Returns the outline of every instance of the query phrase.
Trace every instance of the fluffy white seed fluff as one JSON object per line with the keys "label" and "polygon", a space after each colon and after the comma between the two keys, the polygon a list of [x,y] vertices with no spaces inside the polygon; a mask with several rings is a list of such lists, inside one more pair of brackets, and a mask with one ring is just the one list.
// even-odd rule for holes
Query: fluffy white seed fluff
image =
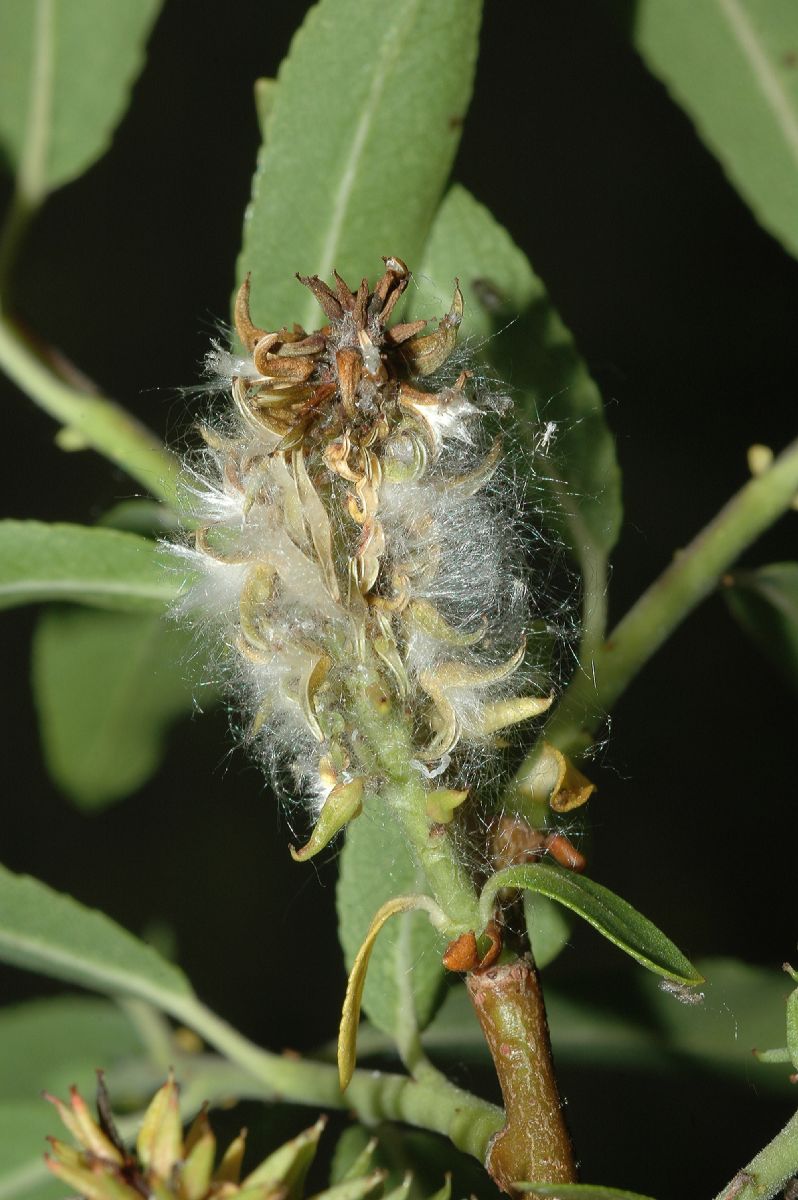
{"label": "fluffy white seed fluff", "polygon": [[[387,322],[408,281],[408,270],[397,259],[387,259],[385,274],[370,292],[365,282],[353,293],[337,277],[334,291],[317,279],[303,280],[316,294],[329,322],[318,332],[258,330],[249,317],[247,284],[238,300],[237,326],[244,353],[214,350],[210,364],[230,398],[203,430],[205,445],[190,464],[189,508],[197,527],[196,541],[173,548],[197,575],[180,612],[214,629],[231,691],[249,720],[248,739],[267,768],[285,774],[317,814],[336,797],[347,812],[381,784],[361,726],[362,703],[385,703],[407,723],[414,761],[431,788],[460,786],[469,746],[487,750],[505,737],[507,728],[544,710],[548,700],[524,658],[530,607],[519,553],[515,490],[501,463],[501,446],[488,429],[505,400],[479,390],[466,371],[453,378],[448,365],[463,307],[459,293],[435,332]],[[537,689],[538,696],[519,695],[520,678]]]}

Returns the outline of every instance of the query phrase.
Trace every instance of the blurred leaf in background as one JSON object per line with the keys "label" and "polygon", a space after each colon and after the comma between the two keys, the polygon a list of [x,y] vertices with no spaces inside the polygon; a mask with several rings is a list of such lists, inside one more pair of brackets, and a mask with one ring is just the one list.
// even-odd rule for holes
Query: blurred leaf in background
{"label": "blurred leaf in background", "polygon": [[798,562],[784,562],[772,564],[748,571],[734,571],[725,583],[723,594],[732,614],[740,625],[791,686],[798,689]]}
{"label": "blurred leaf in background", "polygon": [[80,175],[108,149],[114,129],[127,108],[133,83],[144,62],[144,46],[161,7],[162,0],[127,0],[121,4],[110,4],[105,0],[5,0],[0,7],[0,149],[6,165],[16,179],[17,199],[29,212],[42,203],[48,193]]}
{"label": "blurred leaf in background", "polygon": [[165,751],[166,734],[172,721],[193,711],[195,695],[211,699],[206,683],[205,662],[191,632],[160,615],[52,608],[41,614],[33,643],[33,682],[45,761],[56,784],[83,809],[98,809],[141,788],[158,768]]}
{"label": "blurred leaf in background", "polygon": [[654,0],[636,0],[631,21],[632,40],[645,61],[694,122],[696,129],[763,226],[793,254],[798,257],[798,6],[791,0]]}

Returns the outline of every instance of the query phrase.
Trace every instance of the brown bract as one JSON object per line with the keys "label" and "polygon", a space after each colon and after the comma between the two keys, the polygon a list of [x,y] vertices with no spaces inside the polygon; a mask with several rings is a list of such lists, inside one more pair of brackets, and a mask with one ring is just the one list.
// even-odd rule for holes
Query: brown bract
{"label": "brown bract", "polygon": [[[462,293],[456,284],[452,307],[434,332],[421,335],[428,322],[421,320],[388,326],[388,322],[409,281],[410,271],[399,258],[385,257],[385,272],[371,291],[365,278],[354,292],[336,272],[334,290],[317,276],[296,276],[314,294],[330,324],[310,334],[299,326],[269,332],[255,325],[251,317],[249,276],[242,284],[235,305],[235,327],[240,340],[252,360],[257,374],[238,388],[237,402],[257,421],[281,439],[276,451],[302,446],[308,454],[322,436],[326,445],[338,435],[345,437],[353,456],[385,439],[396,419],[401,419],[402,387],[408,377],[430,375],[444,364],[454,348],[463,309]],[[440,393],[412,391],[432,405],[440,401]]]}

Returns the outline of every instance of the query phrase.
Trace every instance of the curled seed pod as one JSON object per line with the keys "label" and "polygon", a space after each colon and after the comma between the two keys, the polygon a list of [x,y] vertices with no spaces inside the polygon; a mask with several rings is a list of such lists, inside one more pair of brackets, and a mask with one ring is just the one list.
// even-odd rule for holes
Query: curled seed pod
{"label": "curled seed pod", "polygon": [[336,273],[334,288],[315,276],[299,279],[313,292],[328,322],[320,330],[262,330],[251,320],[248,281],[244,281],[234,309],[243,358],[216,351],[212,364],[231,389],[230,409],[203,427],[205,448],[194,467],[190,501],[199,527],[194,544],[175,548],[200,574],[181,611],[210,617],[221,630],[226,660],[251,720],[249,739],[267,763],[288,765],[299,788],[323,819],[299,857],[310,857],[362,808],[385,774],[379,742],[366,728],[377,717],[403,727],[408,759],[441,790],[430,799],[430,816],[440,818],[440,796],[460,796],[464,782],[457,765],[461,747],[497,745],[504,729],[545,712],[550,695],[518,695],[525,651],[526,592],[501,472],[501,442],[486,431],[485,413],[500,406],[497,396],[480,392],[468,370],[450,369],[464,302],[456,282],[450,310],[430,332],[425,321],[388,323],[411,275],[399,258],[386,258],[384,274],[370,290],[365,279],[354,292]]}

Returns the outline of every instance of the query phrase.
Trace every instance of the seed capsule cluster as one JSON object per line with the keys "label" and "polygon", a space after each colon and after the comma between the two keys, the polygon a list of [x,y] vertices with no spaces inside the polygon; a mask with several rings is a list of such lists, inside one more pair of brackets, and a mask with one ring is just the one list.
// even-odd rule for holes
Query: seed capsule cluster
{"label": "seed capsule cluster", "polygon": [[327,320],[321,329],[262,330],[251,320],[248,280],[239,291],[234,319],[243,355],[216,353],[213,369],[228,378],[233,410],[203,429],[205,450],[195,470],[194,501],[198,525],[195,545],[178,549],[200,573],[185,607],[216,615],[251,719],[249,736],[266,761],[290,766],[299,787],[322,815],[315,843],[305,848],[307,857],[360,809],[370,790],[380,786],[363,730],[364,705],[396,712],[407,725],[415,768],[426,778],[437,778],[430,811],[450,815],[456,800],[458,746],[493,743],[502,729],[546,710],[548,696],[516,696],[512,679],[524,661],[526,602],[500,470],[501,445],[485,436],[483,417],[496,400],[479,395],[468,372],[450,369],[464,302],[457,283],[450,309],[430,332],[425,321],[389,323],[411,277],[403,262],[388,257],[383,275],[371,289],[365,279],[354,292],[336,273],[333,288],[315,276],[299,280],[313,292]]}

